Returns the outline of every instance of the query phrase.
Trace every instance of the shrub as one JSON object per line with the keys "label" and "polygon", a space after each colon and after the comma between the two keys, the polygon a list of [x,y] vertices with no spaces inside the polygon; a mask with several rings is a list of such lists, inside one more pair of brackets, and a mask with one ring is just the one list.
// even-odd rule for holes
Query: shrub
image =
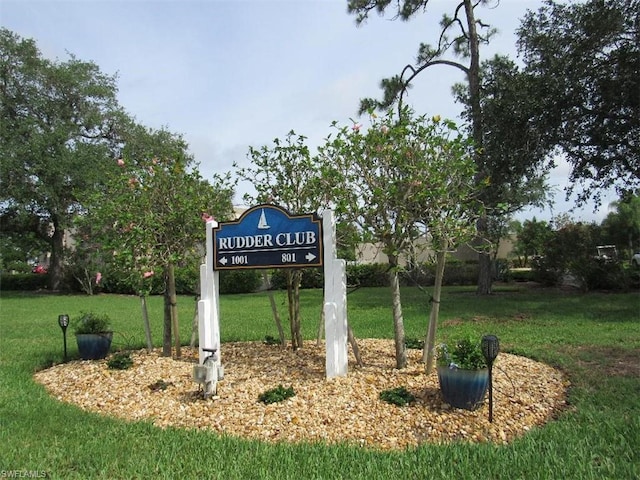
{"label": "shrub", "polygon": [[389,277],[388,273],[389,267],[387,264],[348,264],[346,269],[347,279],[347,283],[350,285],[356,285],[362,287],[380,287],[389,285]]}
{"label": "shrub", "polygon": [[99,314],[92,312],[84,312],[74,319],[75,331],[76,334],[85,334],[102,333],[110,330],[110,320],[108,316],[104,314]]}
{"label": "shrub", "polygon": [[379,394],[379,398],[384,401],[388,403],[394,404],[398,406],[405,406],[415,401],[415,396],[408,391],[402,386],[391,389],[383,391]]}
{"label": "shrub", "polygon": [[0,278],[0,283],[2,290],[9,291],[33,291],[47,288],[49,276],[48,274],[20,273],[13,274],[3,273]]}
{"label": "shrub", "polygon": [[133,360],[131,358],[130,353],[126,352],[120,352],[116,353],[108,360],[107,365],[109,369],[125,370],[130,368],[133,364]]}
{"label": "shrub", "polygon": [[268,390],[259,395],[258,400],[266,404],[269,404],[283,401],[295,395],[294,389],[291,387],[286,388],[280,385],[278,387]]}
{"label": "shrub", "polygon": [[225,270],[221,271],[219,276],[220,280],[220,293],[225,294],[252,293],[256,291],[261,284],[261,275],[258,270],[251,269],[247,270],[244,269],[240,270]]}

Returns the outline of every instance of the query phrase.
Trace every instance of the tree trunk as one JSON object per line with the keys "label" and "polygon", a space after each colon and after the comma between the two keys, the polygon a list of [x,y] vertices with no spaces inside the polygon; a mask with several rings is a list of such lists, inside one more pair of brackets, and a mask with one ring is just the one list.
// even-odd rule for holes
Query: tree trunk
{"label": "tree trunk", "polygon": [[165,269],[164,276],[164,292],[163,296],[164,300],[164,309],[163,332],[163,350],[162,355],[166,357],[170,357],[172,353],[172,346],[171,339],[172,341],[171,328],[171,314],[170,297],[168,289],[168,273]]}
{"label": "tree trunk", "polygon": [[150,353],[153,347],[149,320],[146,299],[145,295],[141,294],[140,297],[143,322],[147,347],[147,352]]}
{"label": "tree trunk", "polygon": [[390,283],[392,294],[393,315],[396,361],[396,368],[400,369],[406,367],[407,363],[407,357],[405,341],[405,335],[400,294],[400,287],[399,276],[396,268],[397,264],[397,258],[390,258],[389,261],[394,268],[391,269],[390,276]]}
{"label": "tree trunk", "polygon": [[[474,11],[474,3],[470,0],[464,0],[464,5],[468,31],[470,62],[468,75],[470,104],[471,108],[472,134],[474,142],[474,160],[477,170],[476,178],[478,184],[485,181],[488,174],[484,168],[482,109],[480,99],[480,65],[479,42]],[[477,294],[490,294],[492,285],[491,260],[488,254],[480,253],[479,258],[479,264],[480,270],[477,288]],[[488,223],[485,215],[477,223],[478,236],[482,239],[486,238],[488,231]]]}
{"label": "tree trunk", "polygon": [[286,348],[286,339],[277,307],[274,295],[271,289],[271,284],[267,273],[263,271],[263,281],[267,289],[267,293],[269,298],[271,308],[275,323],[278,331],[280,343],[282,349]]}
{"label": "tree trunk", "polygon": [[361,358],[359,348],[355,337],[351,328],[347,322],[348,339],[353,351],[354,356],[359,367],[363,367],[364,364]]}
{"label": "tree trunk", "polygon": [[437,259],[434,286],[434,290],[428,327],[423,350],[423,360],[426,364],[425,371],[427,375],[431,373],[434,363],[434,352],[436,331],[439,314],[441,294],[446,258],[446,251],[444,250],[437,252]]}
{"label": "tree trunk", "polygon": [[174,333],[175,351],[176,358],[181,358],[181,346],[179,330],[179,326],[177,304],[177,298],[175,284],[175,268],[173,263],[169,263],[168,268],[168,288],[169,292],[172,328]]}
{"label": "tree trunk", "polygon": [[59,291],[62,285],[63,273],[64,241],[64,232],[59,223],[56,216],[52,216],[53,232],[50,240],[51,254],[48,268],[49,280],[49,289],[52,291]]}

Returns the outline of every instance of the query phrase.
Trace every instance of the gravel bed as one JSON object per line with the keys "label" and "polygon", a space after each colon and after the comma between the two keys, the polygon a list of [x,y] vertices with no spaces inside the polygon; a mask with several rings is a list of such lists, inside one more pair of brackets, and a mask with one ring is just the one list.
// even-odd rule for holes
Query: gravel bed
{"label": "gravel bed", "polygon": [[[524,357],[501,353],[494,364],[494,397],[493,423],[489,423],[487,401],[474,412],[452,408],[442,400],[436,373],[425,375],[420,350],[408,350],[409,366],[401,370],[395,369],[394,348],[392,340],[360,339],[358,343],[365,366],[359,369],[350,353],[349,373],[345,378],[325,379],[325,347],[309,341],[297,352],[258,342],[226,343],[222,345],[222,360],[225,367],[225,378],[218,385],[218,396],[204,401],[197,384],[192,381],[192,367],[197,361],[197,350],[184,348],[182,360],[162,357],[158,349],[149,354],[144,350],[132,352],[133,366],[126,370],[109,370],[106,361],[71,361],[36,373],[35,378],[58,400],[74,404],[83,409],[132,421],[147,420],[159,427],[176,427],[213,430],[222,434],[275,442],[342,442],[375,449],[390,450],[413,447],[425,442],[445,443],[455,441],[506,443],[551,420],[566,406],[567,379],[563,373],[549,366]],[[402,386],[416,396],[416,401],[405,407],[396,406],[378,399],[381,391]],[[260,393],[280,385],[293,387],[295,396],[282,402],[267,405],[257,400]]]}

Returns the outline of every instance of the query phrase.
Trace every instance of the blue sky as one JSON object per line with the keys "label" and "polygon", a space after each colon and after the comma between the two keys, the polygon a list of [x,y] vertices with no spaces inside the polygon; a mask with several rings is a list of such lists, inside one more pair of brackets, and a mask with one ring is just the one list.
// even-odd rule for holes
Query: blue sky
{"label": "blue sky", "polygon": [[[286,135],[292,129],[308,138],[313,147],[329,134],[332,120],[348,125],[355,118],[361,97],[379,97],[379,79],[394,75],[414,59],[420,42],[435,43],[440,16],[455,3],[450,0],[432,0],[428,12],[406,23],[375,15],[359,28],[346,10],[346,0],[209,0],[0,0],[0,24],[21,36],[34,39],[45,57],[66,61],[68,53],[96,63],[105,74],[118,74],[119,103],[142,124],[183,134],[205,178],[211,178],[212,173],[231,171],[233,161],[246,165],[249,146],[260,147]],[[455,68],[437,67],[420,75],[408,98],[417,112],[457,119],[460,109],[449,92],[453,83],[464,80]],[[542,0],[503,0],[491,2],[495,8],[479,8],[478,17],[500,30],[492,43],[481,52],[484,59],[498,52],[516,58],[515,31],[526,9],[537,10]],[[563,165],[554,171],[550,182],[558,191],[553,212],[533,210],[518,217],[547,219],[572,207],[563,201],[568,169]],[[609,197],[597,214],[590,206],[572,213],[573,218],[599,221],[605,216]],[[249,185],[240,185],[239,193],[252,189]]]}

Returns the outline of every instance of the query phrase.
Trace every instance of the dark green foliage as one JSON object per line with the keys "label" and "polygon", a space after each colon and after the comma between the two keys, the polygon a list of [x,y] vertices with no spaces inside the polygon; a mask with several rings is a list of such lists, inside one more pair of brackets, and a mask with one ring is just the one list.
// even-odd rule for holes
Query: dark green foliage
{"label": "dark green foliage", "polygon": [[616,186],[620,192],[639,186],[640,144],[630,139],[640,138],[640,78],[638,74],[640,67],[640,2],[636,0],[589,0],[584,2],[545,2],[537,12],[530,11],[525,17],[518,32],[520,52],[526,65],[525,71],[532,79],[536,89],[530,92],[530,104],[538,111],[530,116],[529,123],[531,130],[540,130],[543,143],[560,148],[573,168],[570,174],[570,189],[580,184],[583,188],[579,200],[593,196],[598,200],[600,191]]}
{"label": "dark green foliage", "polygon": [[92,312],[83,312],[72,321],[75,326],[75,334],[81,334],[102,333],[109,330],[111,322],[109,317],[105,314],[100,314]]}
{"label": "dark green foliage", "polygon": [[220,280],[220,292],[223,294],[254,293],[260,286],[262,276],[258,270],[246,269],[240,269],[238,270],[225,270],[221,271],[219,276]]}
{"label": "dark green foliage", "polygon": [[482,353],[480,346],[480,342],[475,342],[468,336],[457,341],[454,345],[442,344],[438,346],[438,364],[442,366],[455,366],[461,369],[470,370],[474,370],[488,367],[486,361]]}
{"label": "dark green foliage", "polygon": [[264,343],[268,345],[279,345],[281,342],[276,338],[270,335],[266,335],[264,339]]}
{"label": "dark green foliage", "polygon": [[389,266],[385,264],[349,264],[347,267],[347,284],[363,287],[372,287],[389,286]]}
{"label": "dark green foliage", "polygon": [[128,352],[117,352],[108,360],[107,365],[109,369],[124,370],[129,369],[133,364],[133,360]]}
{"label": "dark green foliage", "polygon": [[14,274],[2,273],[0,277],[0,286],[3,291],[32,291],[47,288],[48,282],[48,274],[18,273]]}
{"label": "dark green foliage", "polygon": [[266,404],[268,404],[280,402],[294,396],[295,394],[293,387],[286,388],[280,385],[272,389],[266,391],[259,395],[258,400]]}
{"label": "dark green foliage", "polygon": [[415,396],[408,391],[404,386],[402,386],[380,392],[379,397],[383,401],[399,406],[405,406],[415,401]]}
{"label": "dark green foliage", "polygon": [[[302,273],[301,288],[323,288],[324,279],[322,269],[318,268],[306,268],[301,269]],[[275,290],[286,290],[287,284],[286,269],[276,269],[271,272],[270,277],[271,288]]]}
{"label": "dark green foliage", "polygon": [[422,340],[415,338],[406,338],[405,340],[405,344],[407,348],[412,349],[420,349],[420,350],[424,348],[424,340]]}

